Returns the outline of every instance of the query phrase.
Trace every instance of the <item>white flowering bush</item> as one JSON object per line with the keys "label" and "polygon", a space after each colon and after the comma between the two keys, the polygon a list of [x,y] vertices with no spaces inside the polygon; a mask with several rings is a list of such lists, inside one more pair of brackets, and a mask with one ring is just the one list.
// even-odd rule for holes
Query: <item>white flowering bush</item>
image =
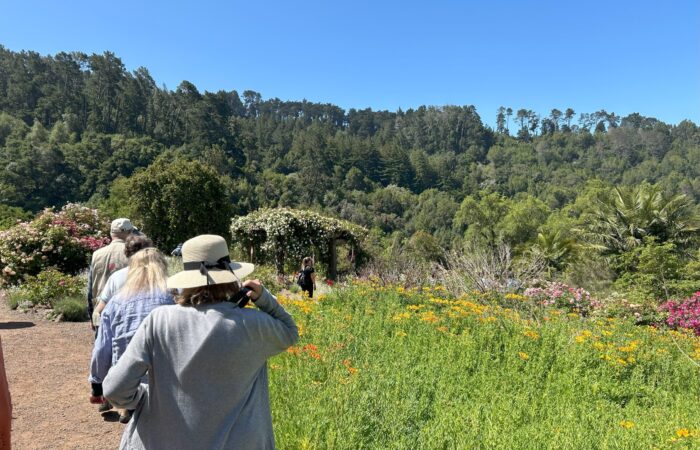
{"label": "white flowering bush", "polygon": [[52,209],[46,209],[29,222],[22,222],[11,228],[0,232],[0,284],[15,284],[30,276],[36,275],[46,268],[55,267],[65,274],[73,274],[87,267],[89,257],[91,253],[109,242],[109,224],[106,218],[100,216],[97,211],[77,204],[68,204],[57,212]]}
{"label": "white flowering bush", "polygon": [[367,233],[366,229],[349,222],[328,217],[310,211],[296,210],[285,208],[272,209],[266,208],[232,220],[231,231],[233,241],[247,251],[253,250],[257,260],[273,262],[277,265],[277,269],[281,271],[285,259],[301,260],[304,256],[308,256],[312,247],[316,247],[323,257],[329,257],[330,245],[333,240],[338,240],[358,249],[362,240]]}

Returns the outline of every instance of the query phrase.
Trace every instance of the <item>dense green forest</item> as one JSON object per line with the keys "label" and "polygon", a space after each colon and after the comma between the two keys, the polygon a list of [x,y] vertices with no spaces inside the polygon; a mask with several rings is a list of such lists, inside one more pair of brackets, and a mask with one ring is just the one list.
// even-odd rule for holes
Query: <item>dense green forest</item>
{"label": "dense green forest", "polygon": [[[474,106],[424,106],[404,111],[345,110],[331,104],[265,99],[255,91],[200,92],[195,85],[185,80],[174,90],[158,86],[145,67],[129,72],[119,58],[111,52],[89,55],[77,52],[43,56],[34,52],[13,52],[0,46],[0,212],[5,216],[17,216],[70,202],[85,202],[112,212],[119,211],[133,173],[159,160],[194,159],[212,167],[228,187],[233,214],[242,215],[263,207],[287,206],[314,210],[365,226],[387,247],[414,248],[427,259],[440,260],[443,250],[460,248],[466,240],[490,248],[506,243],[518,256],[538,252],[545,257],[550,271],[585,281],[600,277],[633,286],[628,274],[642,273],[645,259],[672,254],[676,280],[692,280],[697,251],[697,206],[700,201],[700,129],[691,121],[669,124],[633,113],[623,118],[605,111],[579,112],[565,107],[546,114],[507,107],[494,111],[496,130],[485,125]],[[668,285],[647,288],[668,294]],[[605,271],[591,261],[605,260]]]}

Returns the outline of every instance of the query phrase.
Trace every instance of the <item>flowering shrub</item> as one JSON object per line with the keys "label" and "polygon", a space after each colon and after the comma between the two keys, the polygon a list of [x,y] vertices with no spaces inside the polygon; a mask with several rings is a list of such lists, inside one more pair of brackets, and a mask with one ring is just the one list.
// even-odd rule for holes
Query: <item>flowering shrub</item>
{"label": "flowering shrub", "polygon": [[633,295],[629,292],[621,293],[617,292],[613,292],[601,300],[602,307],[601,312],[607,317],[617,318],[631,321],[638,325],[655,325],[665,320],[664,313],[659,310],[658,303],[654,300],[643,299]]}
{"label": "flowering shrub", "polygon": [[330,242],[335,239],[344,241],[355,248],[359,247],[360,240],[366,233],[365,229],[349,222],[327,217],[308,211],[295,210],[284,208],[277,209],[262,209],[243,217],[239,217],[232,220],[231,231],[234,241],[239,243],[248,251],[252,250],[262,260],[270,260],[275,259],[278,267],[285,257],[300,260],[309,254],[309,250],[313,245],[325,256],[330,250]]}
{"label": "flowering shrub", "polygon": [[659,310],[668,312],[668,317],[666,320],[667,325],[676,328],[686,328],[694,331],[696,335],[700,335],[700,290],[691,296],[680,301],[670,300],[660,306]]}
{"label": "flowering shrub", "polygon": [[0,284],[16,284],[28,276],[36,275],[46,268],[53,266],[65,273],[76,273],[87,266],[91,252],[109,243],[109,225],[106,219],[99,216],[98,211],[76,204],[68,204],[57,212],[52,209],[47,209],[40,213],[31,222],[22,222],[7,230],[0,232]]}
{"label": "flowering shrub", "polygon": [[589,292],[582,288],[574,288],[559,282],[547,282],[544,287],[532,287],[525,290],[524,295],[540,303],[545,306],[553,306],[586,315],[592,310],[600,306],[599,302],[592,298]]}
{"label": "flowering shrub", "polygon": [[16,307],[22,303],[28,302],[34,305],[41,305],[53,307],[56,302],[68,297],[77,297],[82,295],[86,285],[84,279],[78,276],[65,275],[55,268],[51,267],[44,270],[36,276],[28,276],[25,281],[21,286],[10,289],[7,292],[8,302],[11,307]]}

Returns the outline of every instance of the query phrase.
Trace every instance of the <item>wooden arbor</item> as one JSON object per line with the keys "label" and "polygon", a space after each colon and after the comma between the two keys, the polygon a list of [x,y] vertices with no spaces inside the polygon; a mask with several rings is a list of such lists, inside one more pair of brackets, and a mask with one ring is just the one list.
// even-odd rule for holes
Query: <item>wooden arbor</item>
{"label": "wooden arbor", "polygon": [[232,220],[231,231],[234,242],[244,247],[249,253],[251,261],[274,261],[278,274],[283,274],[285,261],[289,258],[300,263],[302,258],[309,255],[313,247],[317,248],[328,267],[328,278],[335,279],[337,275],[337,244],[350,245],[352,255],[357,254],[360,242],[367,232],[364,228],[345,221],[328,217],[309,211],[284,208],[271,209],[267,208],[256,211],[246,216],[238,217]]}

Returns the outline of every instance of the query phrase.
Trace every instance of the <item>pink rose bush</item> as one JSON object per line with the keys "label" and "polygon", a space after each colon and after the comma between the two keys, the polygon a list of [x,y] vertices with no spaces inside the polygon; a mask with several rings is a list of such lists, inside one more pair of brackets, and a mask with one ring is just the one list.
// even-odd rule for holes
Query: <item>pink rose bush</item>
{"label": "pink rose bush", "polygon": [[700,290],[691,296],[680,301],[670,300],[661,305],[658,309],[669,312],[666,321],[667,325],[674,328],[684,328],[693,330],[695,334],[700,336]]}
{"label": "pink rose bush", "polygon": [[574,288],[559,282],[546,282],[543,287],[532,287],[525,290],[523,294],[527,297],[544,306],[553,306],[586,315],[594,309],[599,307],[600,303],[591,297],[591,294],[583,288]]}
{"label": "pink rose bush", "polygon": [[109,242],[109,222],[95,210],[76,204],[67,204],[58,212],[51,209],[46,209],[29,222],[22,222],[11,228],[0,232],[0,284],[15,284],[30,276],[36,275],[48,267],[55,267],[63,273],[76,273],[87,267],[91,253]]}

